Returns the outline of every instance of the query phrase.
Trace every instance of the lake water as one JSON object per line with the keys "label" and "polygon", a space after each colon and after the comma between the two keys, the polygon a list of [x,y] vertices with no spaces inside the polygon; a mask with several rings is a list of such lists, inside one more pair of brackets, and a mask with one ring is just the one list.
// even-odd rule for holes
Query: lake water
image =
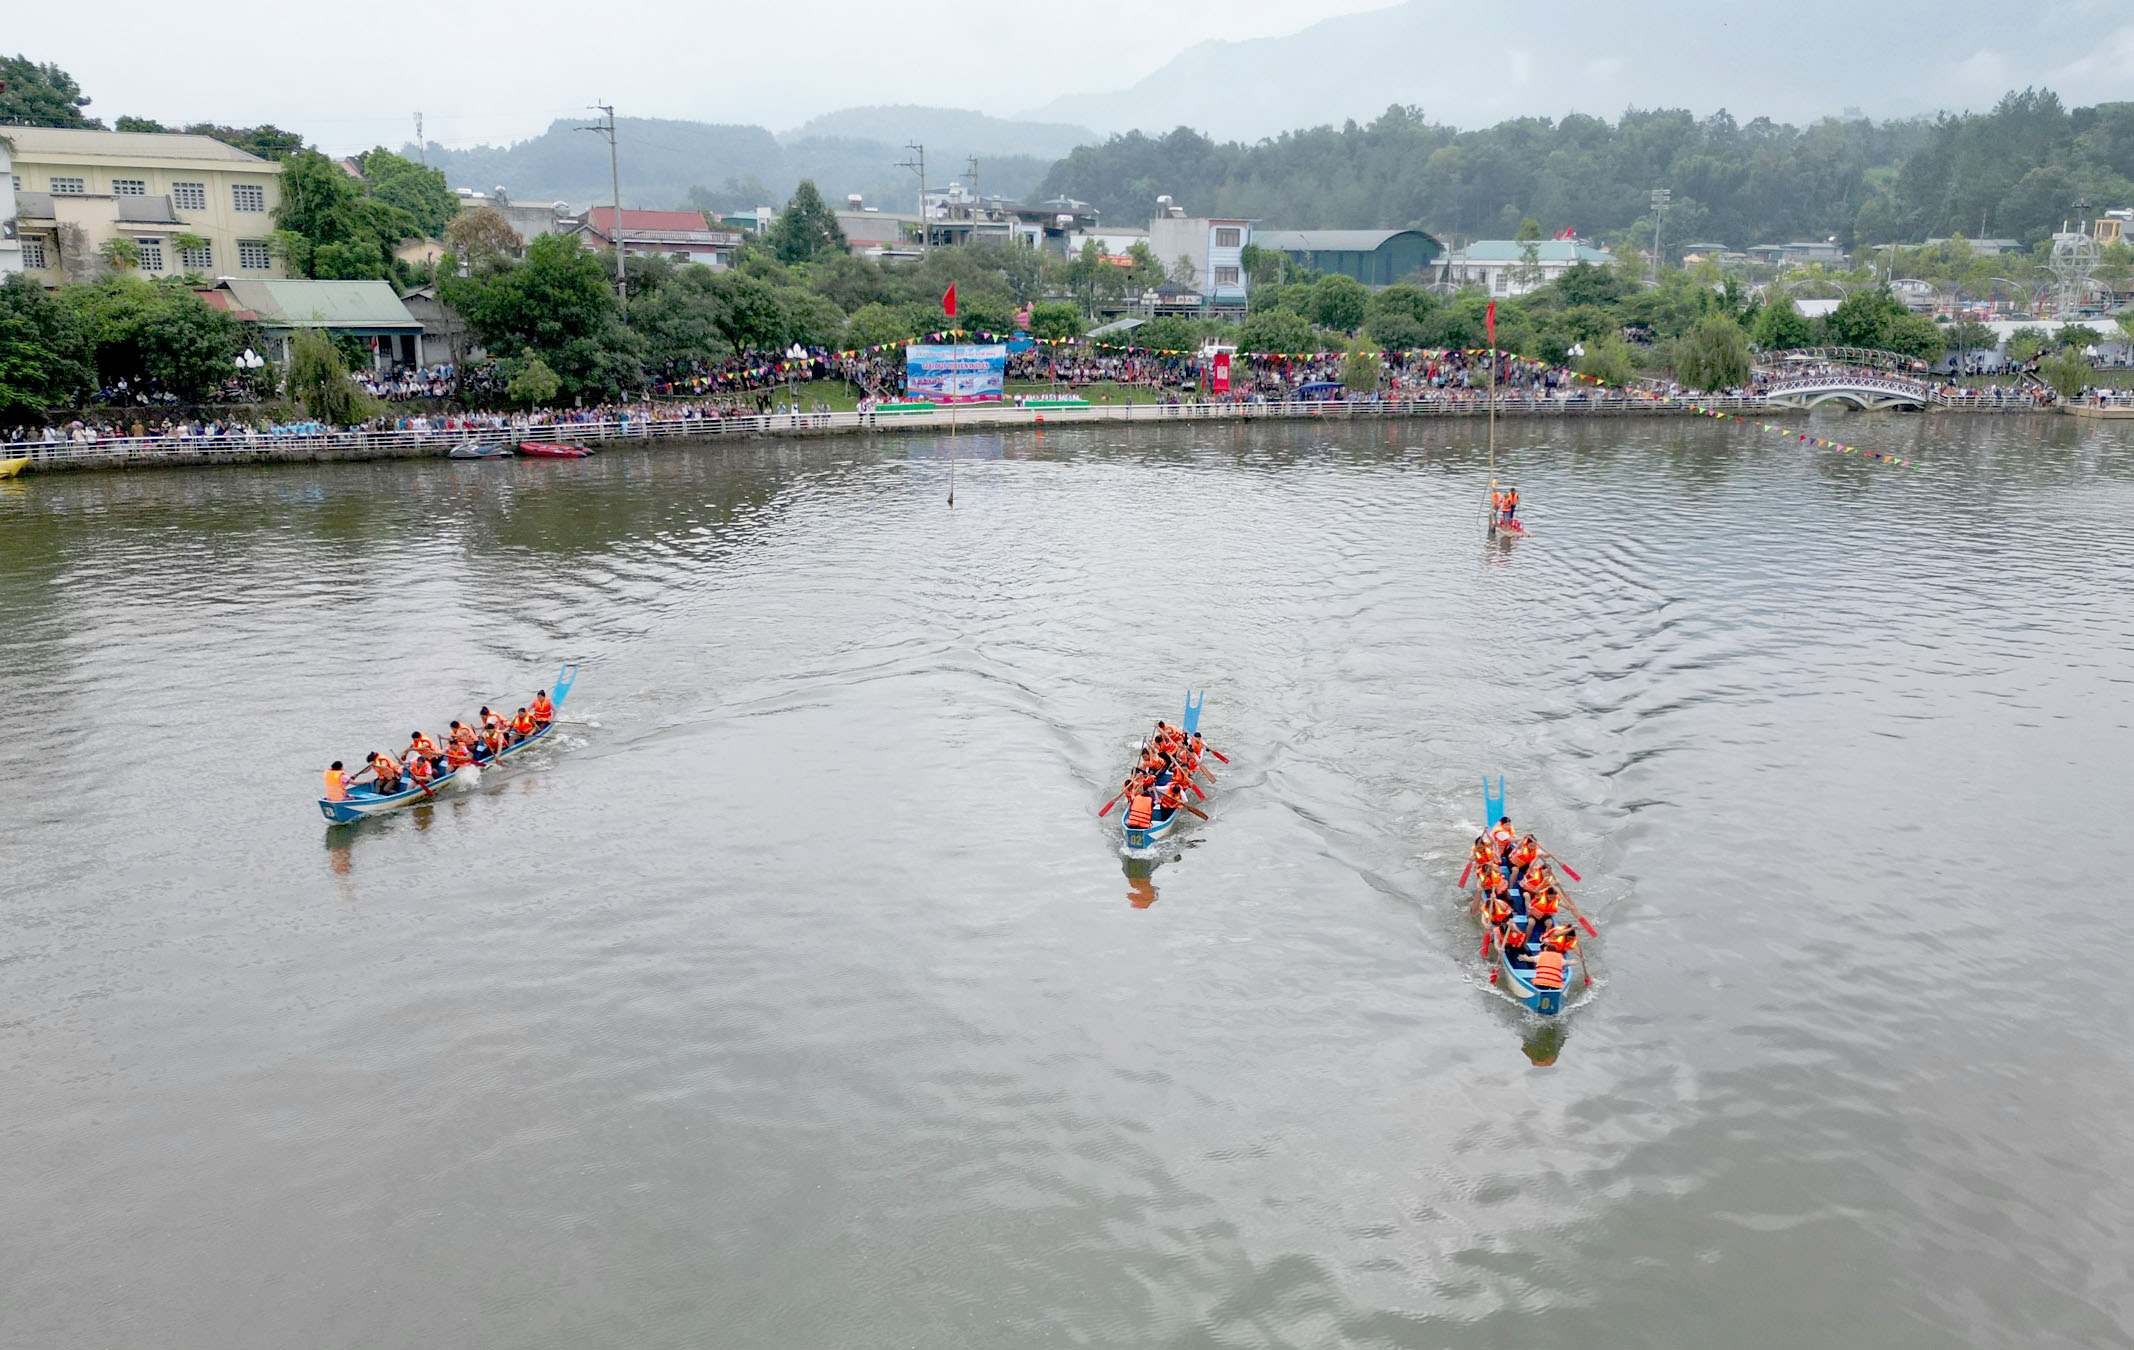
{"label": "lake water", "polygon": [[[1829,416],[1821,432],[1917,460],[1907,472],[1706,420],[1505,423],[1496,457],[1523,490],[1532,538],[1485,542],[1483,429],[1475,423],[1220,425],[957,438],[921,437],[665,448],[560,464],[412,462],[30,477],[0,486],[0,1142],[0,1343],[10,1347],[2123,1346],[2134,1344],[2134,1001],[2128,990],[2134,667],[2134,427],[2063,419]],[[1505,775],[1510,813],[1581,873],[1599,982],[1557,1026],[1530,1021],[1490,988],[1456,880],[1487,773]],[[565,659],[584,665],[555,742],[439,805],[348,830],[322,825],[319,769],[547,684]],[[1154,867],[1124,862],[1110,797],[1133,737],[1205,687],[1204,732],[1230,758],[1199,822]]]}

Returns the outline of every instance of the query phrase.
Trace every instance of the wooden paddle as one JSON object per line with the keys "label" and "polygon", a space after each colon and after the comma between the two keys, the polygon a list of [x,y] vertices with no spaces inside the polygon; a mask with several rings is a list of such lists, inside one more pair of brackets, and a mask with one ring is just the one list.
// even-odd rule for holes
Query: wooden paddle
{"label": "wooden paddle", "polygon": [[1208,753],[1213,755],[1221,762],[1227,764],[1230,762],[1227,757],[1210,745],[1203,742],[1202,747]]}
{"label": "wooden paddle", "polygon": [[1582,877],[1562,860],[1546,850],[1541,850],[1542,855],[1551,859],[1575,882],[1582,882]]}
{"label": "wooden paddle", "polygon": [[1560,890],[1564,902],[1586,930],[1590,936],[1598,936],[1597,928],[1593,924],[1579,909],[1568,893]]}
{"label": "wooden paddle", "polygon": [[1190,812],[1205,821],[1211,819],[1206,813],[1191,805],[1181,801],[1178,805],[1178,809],[1182,809]]}
{"label": "wooden paddle", "polygon": [[1458,887],[1463,890],[1466,886],[1474,866],[1474,860],[1471,858],[1459,876]]}

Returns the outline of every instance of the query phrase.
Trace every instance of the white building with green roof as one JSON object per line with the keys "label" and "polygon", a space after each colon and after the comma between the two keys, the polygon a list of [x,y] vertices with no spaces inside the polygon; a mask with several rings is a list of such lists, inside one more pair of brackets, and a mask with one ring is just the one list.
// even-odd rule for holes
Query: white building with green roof
{"label": "white building with green roof", "polygon": [[1446,255],[1442,267],[1442,280],[1455,287],[1478,286],[1494,297],[1521,296],[1553,281],[1576,263],[1604,265],[1615,261],[1612,252],[1574,239],[1523,242],[1515,240],[1478,240]]}

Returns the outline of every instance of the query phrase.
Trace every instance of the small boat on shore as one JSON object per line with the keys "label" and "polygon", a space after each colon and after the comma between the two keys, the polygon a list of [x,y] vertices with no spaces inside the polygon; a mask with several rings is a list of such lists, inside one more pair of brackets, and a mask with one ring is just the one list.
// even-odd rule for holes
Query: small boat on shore
{"label": "small boat on shore", "polygon": [[[332,824],[348,824],[435,799],[466,770],[460,769],[441,774],[426,786],[412,786],[390,794],[379,794],[371,783],[351,786],[345,798],[338,800],[319,798],[318,804],[324,818]],[[552,721],[523,739],[507,746],[501,751],[468,767],[482,769],[496,765],[541,742],[553,732],[558,722]],[[575,664],[566,664],[558,673],[551,696],[551,702],[558,715],[575,680],[578,668]]]}
{"label": "small boat on shore", "polygon": [[578,459],[590,456],[594,451],[588,447],[556,442],[522,441],[517,446],[518,453],[523,456],[542,458],[559,458]]}
{"label": "small boat on shore", "polygon": [[[1515,953],[1498,942],[1482,907],[1481,877],[1476,875],[1476,898],[1471,907],[1485,933],[1485,950],[1495,964],[1490,983],[1502,989],[1529,1012],[1542,1016],[1555,1016],[1565,1011],[1571,991],[1591,983],[1582,947],[1575,945],[1562,953],[1561,970],[1546,969],[1545,951],[1538,939],[1530,941]],[[1493,795],[1486,777],[1483,781],[1485,797],[1485,833],[1505,817],[1502,776]],[[1584,924],[1574,905],[1569,906],[1571,914]]]}
{"label": "small boat on shore", "polygon": [[457,460],[474,460],[507,458],[512,456],[512,451],[509,446],[499,443],[486,443],[470,441],[456,446],[448,452],[447,458]]}

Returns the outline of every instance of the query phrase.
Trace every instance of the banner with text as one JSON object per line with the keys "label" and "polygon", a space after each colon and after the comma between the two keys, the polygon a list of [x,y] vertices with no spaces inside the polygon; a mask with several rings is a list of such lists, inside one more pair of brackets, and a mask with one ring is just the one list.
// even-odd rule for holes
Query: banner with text
{"label": "banner with text", "polygon": [[942,403],[988,403],[1003,401],[1007,350],[1006,344],[913,345],[906,347],[907,397]]}

